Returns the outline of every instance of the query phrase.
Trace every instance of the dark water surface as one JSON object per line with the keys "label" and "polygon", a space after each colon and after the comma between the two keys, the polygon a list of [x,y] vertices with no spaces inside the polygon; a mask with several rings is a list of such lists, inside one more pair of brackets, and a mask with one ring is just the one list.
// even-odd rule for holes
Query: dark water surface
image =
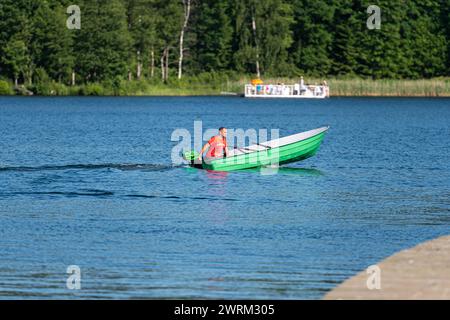
{"label": "dark water surface", "polygon": [[[450,99],[365,99],[337,98],[324,101],[262,101],[220,97],[207,98],[0,98],[0,298],[239,298],[316,299],[351,275],[400,250],[450,232]],[[182,167],[173,167],[171,159],[171,134],[175,128],[193,129],[193,120],[202,120],[205,129],[224,125],[233,128],[279,128],[282,136],[312,129],[328,124],[331,129],[316,157],[281,170],[277,175],[267,176],[254,171],[220,174]],[[74,291],[66,289],[67,268],[70,264],[80,266],[82,275],[82,290]]]}

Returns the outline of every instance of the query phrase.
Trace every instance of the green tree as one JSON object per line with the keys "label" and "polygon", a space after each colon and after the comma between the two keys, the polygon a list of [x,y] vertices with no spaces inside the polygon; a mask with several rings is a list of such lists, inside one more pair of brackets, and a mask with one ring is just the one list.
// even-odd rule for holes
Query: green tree
{"label": "green tree", "polygon": [[255,60],[257,54],[254,42],[254,37],[252,33],[252,23],[251,21],[252,13],[248,4],[247,1],[241,0],[233,0],[231,14],[233,19],[232,24],[234,29],[232,45],[233,53],[233,68],[240,73],[249,72],[256,73]]}
{"label": "green tree", "polygon": [[357,1],[349,0],[337,0],[333,23],[335,29],[334,31],[331,56],[332,60],[331,70],[334,75],[344,75],[353,74],[357,73],[360,42],[363,37],[362,32],[366,21],[361,13],[365,9]]}
{"label": "green tree", "polygon": [[14,93],[13,89],[8,81],[2,80],[0,78],[0,96],[5,95],[13,95]]}
{"label": "green tree", "polygon": [[294,22],[292,8],[290,4],[283,0],[248,1],[244,0],[234,0],[234,8],[233,8],[235,31],[234,52],[234,61],[237,71],[258,72],[274,75],[279,75],[289,71],[289,67],[287,63],[288,57],[288,50],[292,43],[292,35],[291,26]]}
{"label": "green tree", "polygon": [[[408,58],[409,43],[403,41],[403,28],[407,23],[408,5],[404,2],[393,2],[385,0],[380,0],[375,2],[381,9],[381,29],[377,30],[369,30],[365,27],[361,37],[361,42],[357,49],[359,54],[358,65],[356,74],[361,74],[369,76],[375,79],[388,78],[401,78],[403,73],[410,67],[410,62]],[[366,8],[372,3],[367,0],[362,2],[361,7]]]}
{"label": "green tree", "polygon": [[198,6],[194,18],[194,32],[196,36],[195,46],[193,52],[196,61],[195,68],[197,72],[205,71],[209,72],[222,71],[230,68],[232,57],[232,49],[233,29],[231,25],[229,2],[221,0],[202,0]]}
{"label": "green tree", "polygon": [[257,3],[256,6],[261,9],[260,18],[260,27],[258,31],[259,42],[262,67],[262,72],[271,75],[285,75],[289,73],[291,69],[288,63],[288,50],[293,42],[293,33],[291,27],[294,22],[292,7],[286,0],[271,0],[262,2],[261,4]]}
{"label": "green tree", "polygon": [[335,10],[335,2],[332,0],[318,0],[314,1],[302,0],[293,0],[295,23],[293,28],[294,32],[294,42],[291,51],[291,60],[300,70],[303,73],[314,75],[326,75],[330,72],[332,61],[330,57],[332,47],[334,26],[333,21]]}
{"label": "green tree", "polygon": [[441,18],[441,29],[445,31],[446,33],[447,51],[446,76],[450,76],[450,22],[449,24],[450,18],[450,0],[442,0],[441,9],[442,7]]}
{"label": "green tree", "polygon": [[[428,78],[450,74],[450,0],[412,0],[408,1],[366,0],[191,0],[192,8],[189,24],[184,25],[187,0],[79,0],[77,4],[81,7],[82,21],[81,30],[68,30],[65,25],[68,16],[65,10],[74,1],[68,0],[0,0],[0,77],[24,83],[57,81],[68,83],[70,73],[75,69],[79,82],[107,82],[117,90],[127,75],[131,78],[153,77],[159,69],[164,82],[182,64],[183,73],[193,74],[235,71],[239,73],[273,76],[291,76],[302,74],[313,76],[358,76],[374,78]],[[366,25],[369,4],[381,7],[381,30],[369,30]]]}
{"label": "green tree", "polygon": [[177,0],[155,0],[154,8],[161,18],[157,20],[156,30],[156,34],[160,44],[160,55],[162,78],[165,82],[168,80],[170,73],[171,56],[177,57],[177,53],[174,49],[178,47],[179,36],[181,27],[183,22],[183,6],[181,1]]}
{"label": "green tree", "polygon": [[71,31],[66,28],[66,21],[65,8],[56,1],[40,1],[39,6],[35,11],[32,17],[32,30],[30,42],[30,50],[33,62],[36,67],[45,69],[47,73],[52,79],[60,81],[65,80],[67,83],[74,66],[74,59],[72,51],[72,38]]}
{"label": "green tree", "polygon": [[29,42],[30,32],[29,21],[28,17],[32,9],[28,0],[3,0],[0,4],[0,73],[5,75],[9,78],[18,82],[20,76],[26,77],[30,66],[29,65],[30,61],[28,53],[27,43]]}
{"label": "green tree", "polygon": [[131,41],[131,37],[128,29],[126,11],[123,0],[81,0],[80,5],[82,13],[82,23],[81,30],[78,30],[75,40],[76,70],[86,82],[101,81],[119,76],[126,77],[129,63]]}
{"label": "green tree", "polygon": [[408,23],[402,23],[402,38],[403,46],[408,63],[408,67],[398,72],[403,76],[410,78],[428,78],[445,74],[447,54],[447,45],[445,31],[441,26],[439,19],[435,19],[441,15],[441,8],[437,1],[428,0],[419,2],[412,1],[408,2]]}
{"label": "green tree", "polygon": [[141,75],[147,70],[150,77],[153,77],[155,72],[155,52],[160,46],[160,42],[157,36],[156,29],[159,20],[162,19],[155,8],[156,0],[126,0],[127,7],[128,25],[132,38],[133,44],[133,54],[131,60],[134,63],[132,69],[136,70],[135,74],[137,78],[141,78]]}
{"label": "green tree", "polygon": [[6,45],[3,52],[1,59],[4,66],[8,69],[10,73],[13,77],[16,87],[19,81],[19,77],[26,79],[29,69],[30,58],[29,56],[27,47],[24,41],[12,38]]}

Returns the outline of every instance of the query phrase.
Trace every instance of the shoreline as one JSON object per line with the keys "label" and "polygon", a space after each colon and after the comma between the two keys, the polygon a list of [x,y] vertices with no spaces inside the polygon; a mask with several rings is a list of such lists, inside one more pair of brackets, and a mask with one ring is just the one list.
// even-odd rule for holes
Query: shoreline
{"label": "shoreline", "polygon": [[[163,95],[157,94],[150,94],[146,95],[31,95],[27,96],[21,95],[0,95],[0,98],[21,98],[25,99],[30,98],[182,98],[209,97],[232,98],[240,98],[245,99],[243,94],[232,95],[214,94],[167,94]],[[396,95],[374,95],[334,95],[327,99],[313,100],[316,101],[325,101],[330,99],[343,98],[396,98],[400,99],[403,98],[426,99],[450,99],[450,94],[437,96],[415,95],[406,95],[402,96]],[[252,100],[263,101],[261,100],[272,101],[283,100],[283,98],[275,99],[253,98],[245,98],[248,100]],[[296,101],[310,101],[313,99],[298,99]]]}
{"label": "shoreline", "polygon": [[[446,254],[450,248],[450,236],[443,236],[432,240],[423,242],[414,247],[400,251],[374,265],[379,268],[377,272],[372,266],[343,282],[326,294],[322,299],[326,300],[431,300],[446,300],[450,299],[450,271],[448,267],[450,264],[450,256]],[[377,283],[374,277],[376,271],[379,276],[378,288],[373,285]],[[369,289],[368,283],[373,287]]]}
{"label": "shoreline", "polygon": [[[11,83],[0,79],[0,96],[39,96],[43,97],[64,96],[91,96],[114,97],[118,96],[129,97],[187,97],[210,96],[243,97],[244,88],[251,80],[250,76],[236,77],[219,76],[209,81],[201,80],[194,77],[186,77],[181,80],[171,79],[167,84],[158,79],[130,80],[124,80],[113,86],[109,83],[91,83],[73,86],[55,82],[14,87]],[[391,97],[420,98],[450,98],[450,78],[443,78],[412,80],[400,80],[384,79],[376,80],[355,78],[351,79],[345,79],[329,78],[328,82],[330,87],[331,98],[346,97]],[[297,78],[264,78],[264,84],[292,84],[298,82]],[[324,79],[311,77],[306,79],[307,86],[321,83]]]}

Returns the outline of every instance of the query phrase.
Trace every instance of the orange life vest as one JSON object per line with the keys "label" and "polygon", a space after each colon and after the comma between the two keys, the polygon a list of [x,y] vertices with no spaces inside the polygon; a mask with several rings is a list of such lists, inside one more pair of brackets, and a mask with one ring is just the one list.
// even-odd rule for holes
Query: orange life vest
{"label": "orange life vest", "polygon": [[226,139],[219,135],[220,136],[215,136],[211,138],[208,142],[209,146],[210,145],[209,149],[207,153],[207,157],[210,158],[224,157],[226,147],[227,149],[227,146],[228,148]]}

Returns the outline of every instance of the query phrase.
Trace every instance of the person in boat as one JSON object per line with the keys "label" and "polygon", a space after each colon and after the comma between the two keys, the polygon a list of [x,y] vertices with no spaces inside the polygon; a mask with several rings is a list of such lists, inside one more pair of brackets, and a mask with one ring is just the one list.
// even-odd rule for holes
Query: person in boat
{"label": "person in boat", "polygon": [[228,147],[226,138],[227,136],[227,130],[224,126],[219,129],[219,135],[212,137],[203,147],[200,153],[198,160],[201,161],[203,157],[204,152],[207,151],[206,155],[205,160],[210,159],[228,157]]}
{"label": "person in boat", "polygon": [[324,80],[322,84],[325,97],[329,97],[329,88],[328,84],[326,80]]}
{"label": "person in boat", "polygon": [[314,88],[314,95],[317,96],[321,96],[323,94],[322,89],[323,88],[316,83],[315,87]]}
{"label": "person in boat", "polygon": [[299,83],[295,83],[294,86],[293,96],[294,95],[299,95],[300,93],[300,85]]}

